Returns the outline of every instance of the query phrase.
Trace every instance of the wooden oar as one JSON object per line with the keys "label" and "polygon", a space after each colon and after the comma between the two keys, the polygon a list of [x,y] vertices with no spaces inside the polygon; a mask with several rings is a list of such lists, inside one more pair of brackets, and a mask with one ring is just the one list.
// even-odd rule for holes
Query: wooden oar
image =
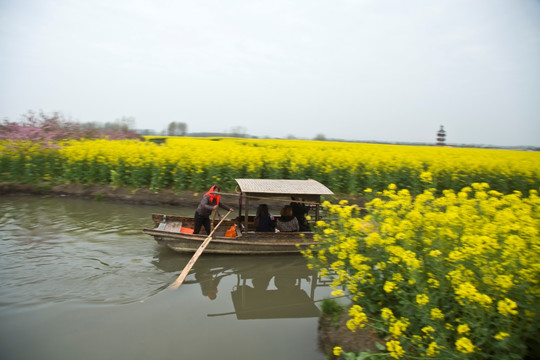
{"label": "wooden oar", "polygon": [[201,245],[197,250],[185,267],[180,274],[173,284],[171,284],[169,288],[174,290],[178,289],[185,279],[191,269],[208,244],[211,240],[214,232],[231,212],[233,210],[229,210],[229,211],[221,220],[211,232]]}
{"label": "wooden oar", "polygon": [[215,218],[218,211],[217,207],[213,212],[213,214],[211,224],[211,232],[212,232],[214,228]]}

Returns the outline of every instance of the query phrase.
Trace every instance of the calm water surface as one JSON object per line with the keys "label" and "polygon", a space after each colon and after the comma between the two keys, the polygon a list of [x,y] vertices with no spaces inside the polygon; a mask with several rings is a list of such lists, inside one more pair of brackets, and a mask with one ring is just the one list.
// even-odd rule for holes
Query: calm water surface
{"label": "calm water surface", "polygon": [[45,198],[34,196],[2,196],[0,203],[0,359],[296,359],[323,360],[326,356],[318,350],[317,329],[320,300],[329,296],[331,290],[312,272],[308,271],[300,256],[250,257],[202,255],[180,289],[174,291],[167,289],[190,259],[160,246],[150,236],[142,234],[142,227],[152,227],[150,216],[153,212],[192,216],[193,209],[164,206],[147,206],[67,198]]}

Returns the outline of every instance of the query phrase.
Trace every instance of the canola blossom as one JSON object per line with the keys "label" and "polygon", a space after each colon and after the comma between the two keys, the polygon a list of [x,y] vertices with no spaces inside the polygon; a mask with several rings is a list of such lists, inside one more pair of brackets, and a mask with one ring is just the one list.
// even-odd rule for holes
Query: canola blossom
{"label": "canola blossom", "polygon": [[531,190],[526,196],[518,191],[508,194],[493,190],[487,183],[475,183],[459,191],[445,190],[439,196],[431,189],[413,197],[408,189],[400,189],[392,183],[367,205],[362,214],[356,205],[350,206],[343,202],[339,205],[323,204],[327,214],[324,219],[317,222],[316,237],[320,245],[319,251],[308,250],[303,253],[309,261],[310,267],[334,275],[332,286],[350,297],[353,304],[348,313],[352,320],[347,324],[351,332],[365,326],[374,327],[386,342],[387,356],[394,359],[421,358],[454,359],[522,359],[527,349],[527,341],[536,341],[540,328],[540,199],[537,190]]}
{"label": "canola blossom", "polygon": [[236,178],[316,179],[338,194],[353,194],[369,188],[374,192],[382,191],[391,183],[416,195],[429,188],[436,188],[438,193],[450,189],[457,191],[474,182],[488,182],[492,189],[507,194],[517,190],[523,193],[540,188],[540,153],[519,151],[441,147],[370,144],[321,141],[212,138],[167,137],[165,143],[159,144],[149,141],[123,140],[92,140],[68,141],[58,144],[57,148],[45,148],[33,142],[22,143],[8,140],[0,142],[0,181],[31,183],[50,181],[58,183],[110,184],[115,186],[146,187],[157,190],[169,187],[178,190],[202,190],[218,182],[227,190],[234,190]]}

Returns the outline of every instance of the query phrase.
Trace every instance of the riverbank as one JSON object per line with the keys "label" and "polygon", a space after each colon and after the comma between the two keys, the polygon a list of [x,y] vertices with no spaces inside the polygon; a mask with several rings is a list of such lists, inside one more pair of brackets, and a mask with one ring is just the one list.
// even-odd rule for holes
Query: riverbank
{"label": "riverbank", "polygon": [[[35,185],[29,184],[0,183],[0,195],[11,194],[29,194],[45,196],[66,196],[98,200],[119,201],[145,205],[154,205],[159,204],[196,206],[200,201],[202,193],[194,191],[175,191],[171,189],[163,189],[155,192],[147,188],[132,189],[125,187],[114,187],[110,185],[101,185],[95,184],[91,185],[77,184],[57,184],[43,183]],[[356,204],[363,207],[364,203],[363,199],[354,196],[344,195],[337,195],[324,199],[333,203],[337,203],[342,200],[347,200],[351,204]]]}
{"label": "riverbank", "polygon": [[343,356],[334,356],[333,351],[334,347],[340,347],[343,352],[355,352],[353,353],[367,352],[376,353],[382,351],[376,346],[384,346],[385,342],[383,339],[379,338],[375,331],[371,328],[361,328],[353,332],[347,327],[347,323],[350,319],[347,310],[338,315],[338,321],[334,320],[333,315],[322,314],[319,320],[318,334],[319,348],[327,355],[327,359],[338,360],[343,359]]}
{"label": "riverbank", "polygon": [[119,201],[147,205],[163,204],[176,205],[196,205],[200,200],[200,193],[188,191],[175,192],[169,189],[160,190],[159,192],[154,192],[149,189],[132,189],[125,187],[115,187],[108,185],[59,184],[59,185],[44,183],[38,185],[24,184],[0,183],[0,195],[5,194],[29,194],[47,196],[66,196],[98,200]]}

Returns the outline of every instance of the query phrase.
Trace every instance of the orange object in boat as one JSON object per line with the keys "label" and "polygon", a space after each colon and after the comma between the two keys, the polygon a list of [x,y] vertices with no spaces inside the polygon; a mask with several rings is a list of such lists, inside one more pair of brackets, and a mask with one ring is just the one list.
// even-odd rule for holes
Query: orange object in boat
{"label": "orange object in boat", "polygon": [[180,232],[182,233],[193,234],[194,230],[194,229],[189,228],[185,227],[181,227],[181,228]]}

